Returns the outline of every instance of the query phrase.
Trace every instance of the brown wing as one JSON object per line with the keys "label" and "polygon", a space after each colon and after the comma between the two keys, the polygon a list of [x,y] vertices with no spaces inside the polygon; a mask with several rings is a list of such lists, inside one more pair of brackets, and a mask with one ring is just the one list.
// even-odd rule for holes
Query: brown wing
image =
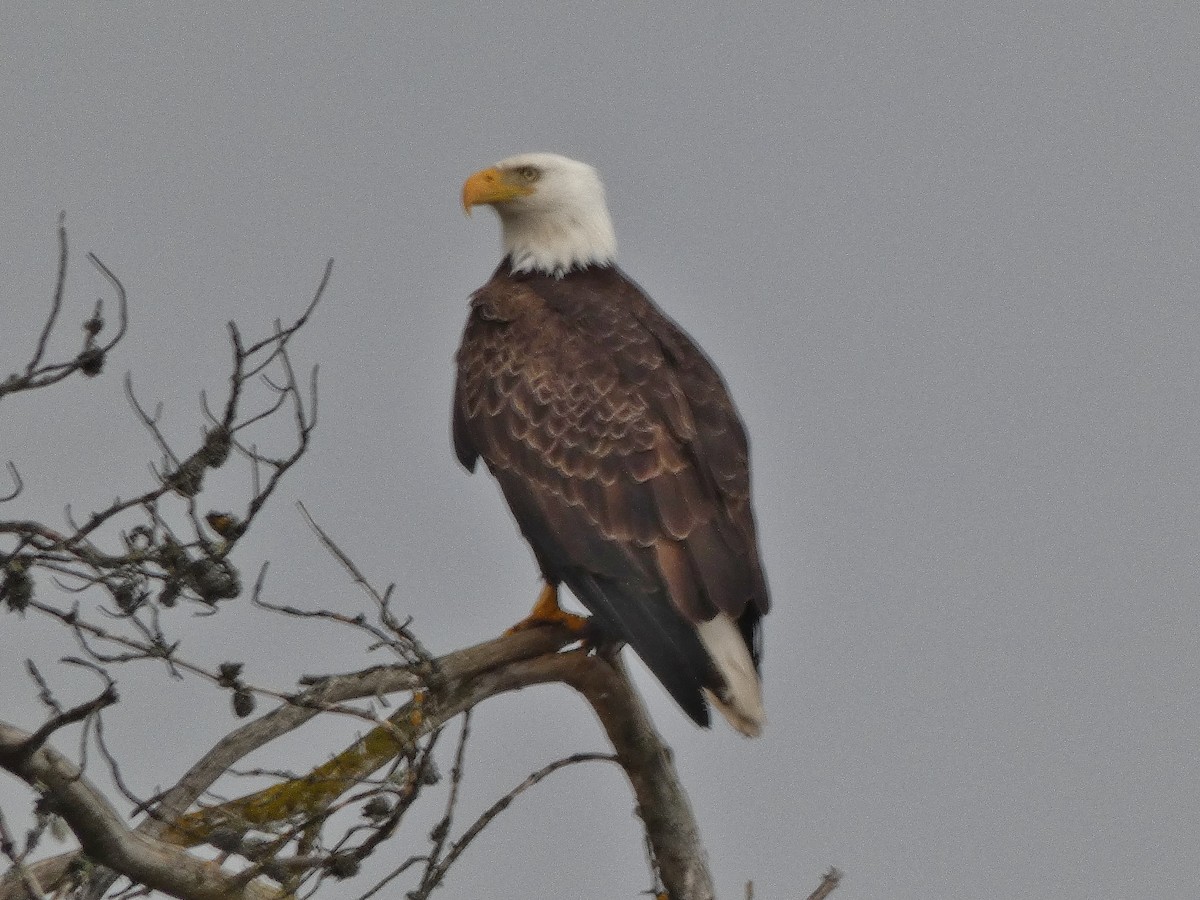
{"label": "brown wing", "polygon": [[700,687],[714,687],[716,676],[692,626],[723,611],[742,622],[743,633],[757,661],[758,621],[769,605],[749,503],[749,478],[745,434],[719,375],[695,345],[616,269],[591,269],[558,279],[537,275],[513,276],[502,270],[475,296],[459,355],[454,412],[454,440],[459,459],[470,469],[480,455],[496,477],[548,581],[565,584],[607,625],[632,645],[694,719],[708,721]]}

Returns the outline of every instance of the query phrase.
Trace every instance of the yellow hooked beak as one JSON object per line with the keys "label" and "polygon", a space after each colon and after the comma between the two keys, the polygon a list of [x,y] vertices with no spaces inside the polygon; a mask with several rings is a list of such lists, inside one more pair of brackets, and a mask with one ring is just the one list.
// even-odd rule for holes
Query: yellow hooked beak
{"label": "yellow hooked beak", "polygon": [[512,200],[532,194],[535,190],[528,184],[519,182],[514,174],[498,168],[494,167],[473,173],[462,186],[462,202],[465,213],[469,216],[473,205],[493,204]]}

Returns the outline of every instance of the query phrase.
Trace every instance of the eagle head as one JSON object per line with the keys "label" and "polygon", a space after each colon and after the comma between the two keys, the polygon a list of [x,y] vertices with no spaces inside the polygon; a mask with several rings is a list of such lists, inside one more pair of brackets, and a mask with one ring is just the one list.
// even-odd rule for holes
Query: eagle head
{"label": "eagle head", "polygon": [[467,214],[475,205],[491,205],[500,217],[504,248],[514,272],[541,272],[559,277],[571,270],[612,263],[615,257],[616,243],[602,183],[596,170],[587,164],[559,155],[540,152],[513,156],[471,175],[463,185],[462,202]]}

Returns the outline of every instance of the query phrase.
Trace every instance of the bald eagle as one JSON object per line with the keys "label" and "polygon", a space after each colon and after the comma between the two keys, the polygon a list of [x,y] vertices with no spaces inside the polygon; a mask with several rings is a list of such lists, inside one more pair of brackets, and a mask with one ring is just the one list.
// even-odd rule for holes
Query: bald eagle
{"label": "bald eagle", "polygon": [[590,610],[602,633],[630,645],[694,722],[709,726],[708,700],[744,735],[759,735],[764,720],[760,681],[761,619],[770,606],[751,505],[748,448],[744,427],[720,375],[703,351],[615,265],[615,238],[600,179],[593,167],[552,153],[531,153],[510,158],[469,176],[462,191],[464,209],[490,204],[500,217],[505,257],[486,284],[474,293],[457,360],[452,429],[457,458],[471,472],[481,457],[497,481],[547,583],[533,615],[551,619],[558,610],[556,588],[563,583]]}

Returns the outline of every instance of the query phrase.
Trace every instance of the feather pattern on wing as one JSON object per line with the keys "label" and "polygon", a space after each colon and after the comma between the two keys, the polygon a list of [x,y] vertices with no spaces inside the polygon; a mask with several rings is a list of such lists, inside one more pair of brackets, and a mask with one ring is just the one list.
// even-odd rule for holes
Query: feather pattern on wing
{"label": "feather pattern on wing", "polygon": [[706,725],[705,688],[721,696],[723,684],[693,627],[723,614],[738,624],[756,668],[759,662],[759,619],[770,607],[751,510],[748,453],[745,432],[720,375],[696,345],[615,266],[593,266],[558,277],[533,272],[513,273],[507,259],[474,297],[459,353],[452,429],[457,456],[470,469],[481,456],[497,480],[549,583],[564,583],[604,623],[633,646],[690,716]]}

